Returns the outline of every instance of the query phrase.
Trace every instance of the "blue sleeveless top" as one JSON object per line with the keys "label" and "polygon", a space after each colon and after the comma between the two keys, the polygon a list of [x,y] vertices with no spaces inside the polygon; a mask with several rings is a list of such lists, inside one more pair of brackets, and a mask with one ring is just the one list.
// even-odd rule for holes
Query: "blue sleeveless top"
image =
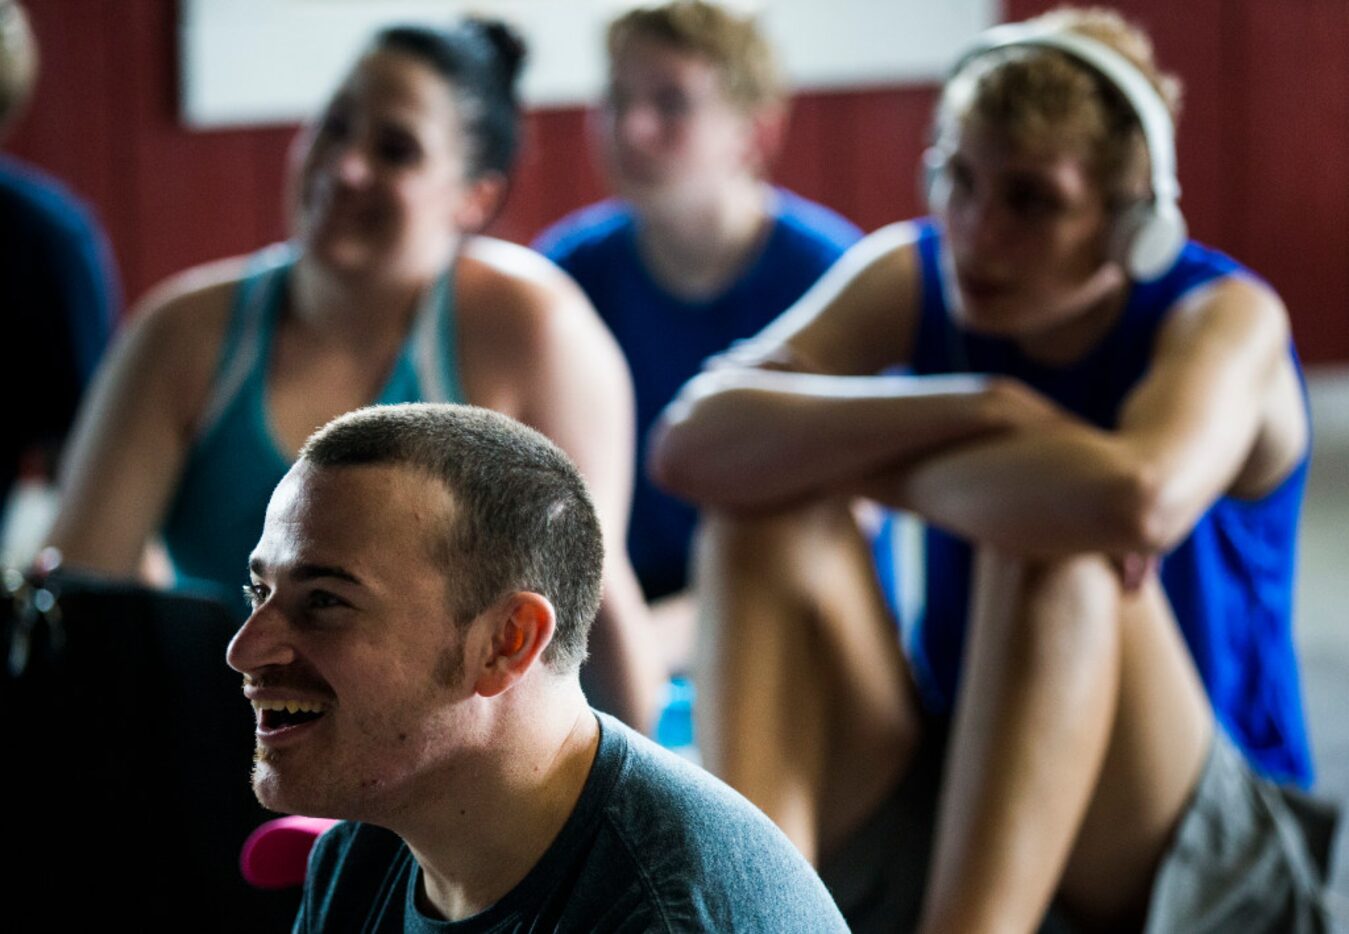
{"label": "blue sleeveless top", "polygon": [[627,544],[631,561],[648,600],[683,590],[688,585],[690,548],[698,516],[696,508],[657,489],[644,470],[651,426],[680,388],[700,370],[705,360],[740,339],[753,336],[795,302],[862,234],[852,223],[826,208],[780,188],[775,190],[772,229],[758,254],[718,296],[691,302],[671,294],[652,277],[638,247],[637,220],[629,204],[612,200],[589,206],[561,220],[539,237],[534,246],[568,272],[582,288],[621,347],[631,371],[636,405],[636,466]]}
{"label": "blue sleeveless top", "polygon": [[[236,595],[247,578],[247,559],[261,535],[265,511],[272,492],[292,463],[271,429],[266,402],[266,379],[273,339],[295,253],[289,246],[279,245],[256,255],[237,289],[211,392],[161,532],[175,571],[176,586],[227,599],[242,607]],[[466,400],[458,380],[451,275],[447,272],[427,294],[376,403]]]}
{"label": "blue sleeveless top", "polygon": [[[1161,560],[1160,578],[1219,721],[1257,769],[1276,779],[1309,786],[1313,776],[1291,628],[1297,524],[1309,457],[1305,458],[1275,489],[1257,501],[1220,497],[1199,520],[1190,534]],[[922,227],[918,242],[922,281],[922,308],[912,367],[917,374],[968,372],[1008,375],[1019,379],[1091,423],[1105,429],[1116,428],[1122,400],[1148,369],[1153,343],[1168,313],[1187,292],[1226,275],[1248,273],[1232,259],[1194,243],[1187,245],[1172,270],[1156,281],[1134,284],[1124,311],[1110,333],[1084,358],[1067,366],[1045,366],[1025,357],[1011,341],[967,333],[951,321],[943,288],[937,229],[930,224]],[[972,556],[970,545],[940,530],[925,529],[924,608],[905,638],[924,703],[935,712],[950,712],[955,698],[966,626]],[[893,609],[899,605],[893,570],[880,566]]]}

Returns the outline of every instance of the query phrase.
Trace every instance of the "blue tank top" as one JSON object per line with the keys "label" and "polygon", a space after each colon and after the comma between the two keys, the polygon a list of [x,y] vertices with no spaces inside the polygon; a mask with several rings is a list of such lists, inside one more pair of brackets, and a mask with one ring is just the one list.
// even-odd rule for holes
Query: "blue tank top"
{"label": "blue tank top", "polygon": [[689,550],[697,520],[697,509],[660,491],[648,480],[644,469],[651,426],[682,385],[698,373],[706,359],[737,341],[754,335],[796,301],[861,235],[860,230],[836,213],[782,189],[776,189],[772,227],[760,251],[736,279],[714,297],[692,302],[671,294],[651,276],[637,244],[637,219],[626,203],[608,200],[564,218],[539,237],[535,247],[563,268],[580,285],[620,345],[632,374],[636,407],[637,448],[635,477],[627,551],[647,598],[653,599],[682,590],[688,583]]}
{"label": "blue tank top", "polygon": [[[176,586],[229,600],[243,608],[236,595],[247,578],[247,559],[259,539],[270,494],[293,463],[272,432],[266,405],[266,377],[277,320],[283,305],[295,252],[285,244],[258,253],[236,290],[211,392],[161,532],[175,571]],[[441,277],[423,300],[407,338],[376,403],[466,400],[458,380],[450,273]]]}
{"label": "blue tank top", "polygon": [[[1258,501],[1219,497],[1187,537],[1161,560],[1161,581],[1221,726],[1232,736],[1258,770],[1277,779],[1309,785],[1313,776],[1292,633],[1292,603],[1298,518],[1308,462],[1307,456],[1279,485]],[[1226,275],[1248,273],[1232,259],[1194,243],[1188,244],[1172,270],[1156,281],[1133,284],[1127,304],[1113,330],[1084,358],[1069,366],[1048,367],[1025,357],[1011,341],[971,334],[958,328],[949,315],[942,281],[937,230],[930,223],[922,227],[918,242],[922,281],[922,308],[912,367],[919,374],[969,372],[1008,375],[1019,379],[1096,426],[1115,429],[1122,401],[1147,370],[1155,337],[1170,311],[1187,292]],[[904,639],[925,704],[935,712],[949,712],[955,699],[966,626],[972,554],[967,543],[937,529],[925,529],[924,607]],[[898,604],[893,573],[882,563],[881,581],[888,584],[892,608]]]}

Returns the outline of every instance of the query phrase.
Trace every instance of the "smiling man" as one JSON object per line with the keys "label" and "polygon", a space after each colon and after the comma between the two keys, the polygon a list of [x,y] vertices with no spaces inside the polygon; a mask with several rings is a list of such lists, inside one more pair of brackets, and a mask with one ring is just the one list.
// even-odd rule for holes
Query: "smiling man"
{"label": "smiling man", "polygon": [[346,819],[314,847],[297,930],[457,930],[469,918],[471,930],[845,930],[819,879],[771,823],[731,790],[588,706],[577,679],[599,598],[603,556],[600,530],[587,489],[572,463],[542,435],[491,411],[466,406],[404,405],[364,409],[339,418],[311,437],[271,499],[261,540],[251,557],[250,614],[227,653],[258,716],[254,791],[269,809]]}

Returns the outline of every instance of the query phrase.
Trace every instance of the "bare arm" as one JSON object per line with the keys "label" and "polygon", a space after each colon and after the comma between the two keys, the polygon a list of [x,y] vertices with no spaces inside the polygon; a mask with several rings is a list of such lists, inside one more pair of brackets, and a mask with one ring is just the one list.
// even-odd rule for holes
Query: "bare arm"
{"label": "bare arm", "polygon": [[1060,423],[1029,432],[1004,435],[932,456],[867,488],[870,495],[913,510],[967,538],[1020,555],[1056,555],[1086,551],[1163,552],[1184,536],[1214,499],[1230,488],[1239,493],[1263,493],[1299,459],[1308,441],[1303,410],[1287,351],[1288,327],[1283,305],[1265,287],[1243,278],[1231,278],[1206,289],[1176,310],[1160,334],[1149,373],[1125,402],[1118,431],[1105,431],[1078,424]]}
{"label": "bare arm", "polygon": [[[661,416],[652,441],[649,468],[656,483],[678,496],[703,504],[732,509],[779,506],[798,498],[847,488],[876,473],[957,443],[1025,423],[1054,417],[1052,408],[1012,382],[964,376],[911,378],[873,375],[885,366],[907,361],[919,314],[919,277],[911,227],[896,225],[873,234],[848,253],[812,290],[753,341],[729,355],[726,362],[693,379]],[[785,366],[799,372],[773,372]]]}
{"label": "bare arm", "polygon": [[62,504],[49,538],[70,566],[118,577],[132,577],[137,573],[146,543],[157,531],[175,488],[195,423],[205,399],[227,313],[234,264],[221,264],[184,275],[151,294],[123,332],[100,369],[82,407],[61,474]]}
{"label": "bare arm", "polygon": [[512,274],[512,279],[496,278],[497,286],[507,292],[488,305],[499,329],[504,316],[517,323],[496,335],[493,406],[542,431],[572,457],[587,480],[603,527],[606,549],[603,602],[591,638],[591,658],[586,667],[587,688],[596,704],[640,729],[649,730],[654,723],[664,678],[641,590],[627,555],[626,536],[631,497],[634,442],[634,405],[630,378],[623,355],[579,289],[556,268],[528,250],[478,238],[473,254]]}
{"label": "bare arm", "polygon": [[684,498],[726,509],[773,507],[813,494],[848,491],[879,470],[891,471],[953,445],[1035,421],[1057,418],[1053,408],[1011,381],[975,376],[839,376],[746,369],[716,369],[697,376],[666,411],[652,447],[652,472],[657,484]]}

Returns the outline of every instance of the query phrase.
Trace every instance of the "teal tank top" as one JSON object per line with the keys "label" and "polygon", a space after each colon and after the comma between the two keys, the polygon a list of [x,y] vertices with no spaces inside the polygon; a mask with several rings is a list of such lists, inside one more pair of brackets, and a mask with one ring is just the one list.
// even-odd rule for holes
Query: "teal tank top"
{"label": "teal tank top", "polygon": [[[175,573],[175,587],[229,600],[243,611],[236,594],[247,579],[247,559],[261,535],[266,508],[272,492],[293,462],[274,435],[266,405],[266,376],[276,327],[296,253],[289,245],[277,245],[256,254],[237,289],[210,394],[161,532]],[[451,271],[447,271],[427,293],[376,403],[467,401],[458,379]]]}

